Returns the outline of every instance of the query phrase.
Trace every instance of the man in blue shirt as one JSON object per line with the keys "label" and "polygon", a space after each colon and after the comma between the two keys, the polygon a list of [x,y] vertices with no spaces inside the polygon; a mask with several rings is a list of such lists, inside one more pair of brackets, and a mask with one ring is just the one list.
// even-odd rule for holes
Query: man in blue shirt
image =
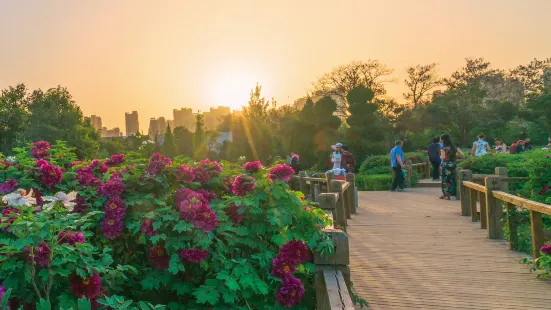
{"label": "man in blue shirt", "polygon": [[403,143],[400,139],[395,142],[395,147],[391,150],[390,155],[391,163],[393,171],[393,178],[392,182],[391,191],[404,191],[404,177],[402,172],[402,168],[404,165],[404,154],[402,149]]}

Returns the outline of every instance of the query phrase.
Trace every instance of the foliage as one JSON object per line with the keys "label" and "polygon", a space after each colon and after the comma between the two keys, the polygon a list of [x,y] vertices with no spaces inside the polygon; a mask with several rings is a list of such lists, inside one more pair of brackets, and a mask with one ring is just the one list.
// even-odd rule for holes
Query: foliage
{"label": "foliage", "polygon": [[170,127],[170,125],[167,125],[166,132],[163,143],[160,150],[163,155],[169,157],[174,157],[178,155],[178,150],[175,141],[174,136]]}
{"label": "foliage", "polygon": [[358,190],[363,191],[388,191],[392,182],[392,174],[376,174],[372,175],[362,174],[358,174],[355,179]]}
{"label": "foliage", "polygon": [[430,101],[429,96],[429,92],[442,84],[441,80],[438,78],[436,70],[436,64],[434,63],[427,65],[418,65],[414,67],[407,67],[408,78],[404,81],[408,89],[408,93],[404,93],[404,97],[412,107],[413,109],[426,104]]}
{"label": "foliage", "polygon": [[5,194],[0,227],[0,284],[10,292],[10,303],[19,305],[39,303],[37,309],[90,309],[78,298],[87,297],[93,307],[123,309],[202,309],[209,307],[216,309],[282,309],[280,302],[293,303],[278,291],[290,283],[274,274],[272,259],[278,258],[294,266],[295,288],[303,290],[303,297],[295,309],[311,309],[315,308],[314,265],[303,250],[300,258],[281,253],[293,243],[303,246],[314,252],[328,253],[333,250],[331,240],[322,230],[329,222],[323,210],[308,207],[300,193],[291,191],[287,183],[289,168],[280,166],[270,171],[269,167],[250,173],[230,162],[191,161],[178,157],[172,160],[156,153],[149,159],[134,153],[113,156],[105,160],[75,162],[77,157],[65,143],[59,142],[50,147],[48,143],[40,142],[28,148],[15,149],[15,159],[0,158],[0,189]]}

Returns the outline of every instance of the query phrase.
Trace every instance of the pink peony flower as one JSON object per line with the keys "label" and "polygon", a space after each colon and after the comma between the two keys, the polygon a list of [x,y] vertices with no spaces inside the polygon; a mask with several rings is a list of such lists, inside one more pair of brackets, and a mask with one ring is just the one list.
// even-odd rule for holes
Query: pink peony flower
{"label": "pink peony flower", "polygon": [[225,209],[224,210],[227,216],[236,224],[240,224],[242,223],[245,216],[245,215],[242,211],[241,213],[242,207],[242,206],[231,205],[231,206]]}
{"label": "pink peony flower", "polygon": [[122,219],[125,215],[126,211],[126,207],[124,203],[121,198],[115,197],[108,200],[105,205],[104,208],[105,217],[107,217],[110,219],[114,219],[118,220]]}
{"label": "pink peony flower", "polygon": [[0,192],[5,193],[9,193],[14,191],[18,185],[19,183],[16,179],[10,178],[5,182],[1,184],[0,185]]}
{"label": "pink peony flower", "polygon": [[34,143],[33,143],[31,151],[31,157],[36,158],[34,159],[39,159],[47,157],[48,155],[46,150],[51,148],[50,144],[48,142],[44,141],[38,141]]}
{"label": "pink peony flower", "polygon": [[216,194],[209,191],[205,189],[198,189],[197,192],[198,193],[202,195],[203,195],[203,197],[209,201],[209,202],[217,198],[217,196]]}
{"label": "pink peony flower", "polygon": [[232,185],[232,193],[235,195],[240,196],[244,196],[255,188],[255,179],[251,176],[242,175],[238,175],[235,179]]}
{"label": "pink peony flower", "polygon": [[193,171],[193,169],[186,165],[178,166],[175,170],[175,174],[178,181],[188,184],[193,182],[195,178],[195,174]]}
{"label": "pink peony flower", "polygon": [[289,182],[291,178],[291,177],[295,172],[292,168],[288,166],[283,164],[279,164],[268,172],[268,178],[272,181],[276,179],[277,179],[281,180],[285,182]]}
{"label": "pink peony flower", "polygon": [[293,275],[296,270],[296,265],[295,263],[291,261],[286,259],[286,257],[280,257],[278,256],[277,258],[273,259],[272,266],[271,275],[277,277],[281,279],[285,279],[293,276]]}
{"label": "pink peony flower", "polygon": [[164,248],[164,247],[157,245],[158,246],[154,246],[149,249],[149,259],[155,269],[163,270],[168,269],[169,265],[169,257]]}
{"label": "pink peony flower", "polygon": [[202,167],[198,167],[192,168],[192,172],[194,173],[195,177],[194,181],[202,183],[208,183],[210,180],[211,175],[210,175],[208,170],[201,166]]}
{"label": "pink peony flower", "polygon": [[301,299],[304,294],[304,288],[301,283],[299,279],[291,277],[284,280],[282,286],[276,294],[276,298],[280,304],[287,308],[291,308],[300,303]]}
{"label": "pink peony flower", "polygon": [[295,264],[299,264],[307,261],[308,257],[308,248],[306,244],[301,241],[292,240],[281,247],[278,257],[284,258],[287,261],[289,261]]}
{"label": "pink peony flower", "polygon": [[97,177],[95,177],[93,167],[89,165],[83,168],[81,168],[77,169],[77,179],[80,185],[83,186],[94,186],[98,183],[100,179]]}
{"label": "pink peony flower", "polygon": [[195,212],[195,216],[193,220],[194,227],[201,229],[205,232],[209,232],[213,230],[218,227],[218,223],[216,215],[207,205],[201,205]]}
{"label": "pink peony flower", "polygon": [[101,223],[101,228],[103,232],[105,237],[108,239],[114,239],[119,237],[121,233],[124,228],[124,223],[119,219],[108,218],[104,218]]}
{"label": "pink peony flower", "polygon": [[124,158],[124,154],[120,154],[116,155],[112,155],[105,163],[106,166],[108,167],[112,167],[121,165],[125,160]]}
{"label": "pink peony flower", "polygon": [[50,249],[46,243],[42,242],[38,244],[38,247],[34,247],[32,253],[29,248],[25,248],[25,252],[27,252],[29,261],[29,263],[33,263],[39,266],[40,267],[45,267],[49,266],[51,253]]}
{"label": "pink peony flower", "polygon": [[201,201],[195,198],[191,198],[193,199],[187,199],[181,202],[179,208],[178,207],[179,213],[181,218],[187,221],[192,221],[195,219],[197,211],[203,204]]}
{"label": "pink peony flower", "polygon": [[70,291],[78,298],[85,297],[92,300],[96,299],[100,296],[102,289],[102,280],[98,273],[94,270],[93,276],[83,279],[75,273],[72,273],[69,277]]}
{"label": "pink peony flower", "polygon": [[153,226],[154,220],[150,218],[144,217],[143,221],[140,227],[142,231],[146,236],[150,237],[155,235],[158,233],[154,230]]}
{"label": "pink peony flower", "polygon": [[222,168],[220,165],[217,161],[210,161],[208,158],[200,162],[200,166],[209,173],[210,176],[218,176],[222,172]]}
{"label": "pink peony flower", "polygon": [[179,256],[182,262],[200,263],[202,261],[208,258],[208,252],[204,250],[198,249],[182,249]]}
{"label": "pink peony flower", "polygon": [[551,244],[547,244],[543,245],[540,249],[540,250],[543,254],[550,255],[551,255]]}
{"label": "pink peony flower", "polygon": [[254,173],[259,172],[262,166],[261,162],[259,161],[256,161],[252,162],[247,162],[243,167],[244,170],[250,173]]}
{"label": "pink peony flower", "polygon": [[98,188],[98,193],[106,197],[117,197],[121,195],[124,191],[125,186],[124,185],[122,180],[119,176],[115,175],[105,182],[100,184]]}
{"label": "pink peony flower", "polygon": [[165,157],[158,153],[151,155],[151,157],[147,168],[147,172],[151,175],[156,176],[156,175],[164,170],[166,166],[170,166],[172,164],[172,160],[169,158]]}
{"label": "pink peony flower", "polygon": [[76,246],[76,243],[80,243],[82,244],[86,241],[82,232],[74,232],[68,231],[66,232],[60,232],[58,236],[58,240],[59,244],[68,244],[72,246]]}
{"label": "pink peony flower", "polygon": [[545,185],[542,189],[538,194],[541,195],[545,195],[547,191],[551,190],[550,189],[550,186],[549,185]]}
{"label": "pink peony flower", "polygon": [[87,203],[85,197],[78,195],[76,199],[76,204],[72,212],[72,213],[76,213],[83,214],[87,211],[88,208]]}
{"label": "pink peony flower", "polygon": [[[54,186],[62,181],[62,171],[58,168],[52,164],[46,163],[45,164],[42,160],[40,163],[39,170],[40,175],[41,173],[41,182],[45,187],[49,188],[53,188]],[[41,160],[37,160],[37,165],[38,163]]]}
{"label": "pink peony flower", "polygon": [[175,205],[178,209],[183,201],[186,200],[191,200],[192,198],[196,198],[204,204],[208,204],[209,203],[207,199],[200,193],[186,188],[185,188],[178,190],[175,194]]}

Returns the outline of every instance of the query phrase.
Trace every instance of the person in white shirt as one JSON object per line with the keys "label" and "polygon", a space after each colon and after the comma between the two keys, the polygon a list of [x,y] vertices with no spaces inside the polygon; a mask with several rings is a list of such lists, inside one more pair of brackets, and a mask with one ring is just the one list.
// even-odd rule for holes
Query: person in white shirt
{"label": "person in white shirt", "polygon": [[483,139],[485,139],[485,135],[484,134],[480,134],[479,136],[478,134],[478,140],[473,143],[473,146],[471,150],[471,154],[474,156],[478,157],[490,152],[490,147],[488,143]]}
{"label": "person in white shirt", "polygon": [[342,152],[341,147],[342,149],[342,144],[340,143],[337,143],[337,144],[330,147],[334,150],[333,151],[331,155],[331,161],[333,164],[333,169],[339,169],[341,168]]}

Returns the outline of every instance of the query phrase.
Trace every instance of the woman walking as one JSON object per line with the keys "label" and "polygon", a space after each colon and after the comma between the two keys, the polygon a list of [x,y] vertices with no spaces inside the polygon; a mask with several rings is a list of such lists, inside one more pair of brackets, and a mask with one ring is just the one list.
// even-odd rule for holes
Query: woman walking
{"label": "woman walking", "polygon": [[449,200],[452,195],[456,195],[456,158],[464,158],[464,155],[461,150],[454,145],[451,141],[449,135],[445,134],[441,136],[441,140],[443,144],[443,148],[441,149],[442,169],[442,196],[439,198]]}

